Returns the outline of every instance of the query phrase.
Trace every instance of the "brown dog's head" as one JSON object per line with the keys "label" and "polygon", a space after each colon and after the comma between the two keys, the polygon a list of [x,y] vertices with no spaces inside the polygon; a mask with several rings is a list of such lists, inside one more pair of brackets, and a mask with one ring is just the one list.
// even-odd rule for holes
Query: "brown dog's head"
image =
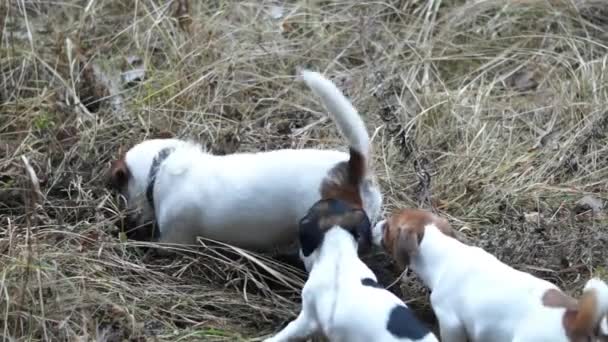
{"label": "brown dog's head", "polygon": [[372,231],[373,241],[375,245],[383,247],[388,254],[390,254],[400,267],[404,268],[409,264],[411,257],[415,256],[422,241],[427,226],[433,225],[445,234],[451,237],[455,237],[454,233],[451,226],[447,220],[427,211],[418,209],[403,209],[394,213],[387,219],[381,221],[376,224]]}

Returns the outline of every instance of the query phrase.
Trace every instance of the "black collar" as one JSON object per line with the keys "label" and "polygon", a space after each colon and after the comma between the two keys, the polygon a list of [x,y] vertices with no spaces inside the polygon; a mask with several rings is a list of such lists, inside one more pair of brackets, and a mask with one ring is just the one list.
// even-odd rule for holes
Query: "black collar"
{"label": "black collar", "polygon": [[160,166],[165,159],[176,149],[172,147],[168,147],[160,150],[153,160],[149,171],[147,188],[146,189],[146,196],[147,200],[153,211],[155,207],[154,204],[154,196],[153,192],[156,179]]}

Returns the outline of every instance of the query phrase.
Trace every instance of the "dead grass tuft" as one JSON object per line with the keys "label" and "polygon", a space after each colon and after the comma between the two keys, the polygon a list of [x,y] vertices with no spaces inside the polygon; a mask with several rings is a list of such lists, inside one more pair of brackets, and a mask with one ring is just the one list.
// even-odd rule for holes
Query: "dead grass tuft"
{"label": "dead grass tuft", "polygon": [[[254,338],[274,331],[297,313],[302,274],[285,265],[226,246],[206,243],[201,249],[178,251],[179,258],[144,257],[139,244],[119,239],[120,203],[104,186],[108,162],[122,148],[164,131],[199,141],[216,153],[310,146],[345,147],[314,97],[294,78],[297,68],[308,67],[330,74],[359,108],[374,138],[375,161],[389,209],[406,206],[430,207],[451,219],[470,241],[496,253],[499,258],[576,292],[590,273],[602,273],[605,267],[607,176],[607,85],[608,7],[605,1],[577,0],[327,2],[323,1],[126,1],[48,2],[19,0],[0,3],[0,299],[0,336],[12,340],[202,340],[231,341]],[[419,282],[412,279],[393,289],[418,309],[429,309]],[[381,254],[369,256],[385,285],[396,279],[390,264]],[[592,196],[593,209],[576,203],[584,196]]]}

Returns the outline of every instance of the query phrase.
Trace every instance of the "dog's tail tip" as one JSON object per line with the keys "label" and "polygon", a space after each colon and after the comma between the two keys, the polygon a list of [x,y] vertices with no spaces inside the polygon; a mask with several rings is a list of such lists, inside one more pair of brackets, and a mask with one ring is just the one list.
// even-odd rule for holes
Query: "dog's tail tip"
{"label": "dog's tail tip", "polygon": [[350,148],[355,150],[367,159],[369,155],[370,143],[370,138],[364,123],[359,114],[350,101],[344,95],[333,82],[318,72],[306,69],[302,69],[298,71],[300,76],[306,84],[321,101],[328,111],[330,116],[338,127],[340,132],[348,142]]}

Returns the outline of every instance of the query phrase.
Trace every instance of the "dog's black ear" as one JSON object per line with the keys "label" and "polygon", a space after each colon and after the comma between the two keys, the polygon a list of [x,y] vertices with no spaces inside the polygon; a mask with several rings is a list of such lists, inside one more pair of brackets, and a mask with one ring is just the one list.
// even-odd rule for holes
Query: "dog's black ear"
{"label": "dog's black ear", "polygon": [[366,252],[370,250],[372,245],[372,229],[370,220],[365,211],[361,209],[357,209],[352,213],[355,215],[357,222],[355,229],[357,233],[357,241],[359,249],[359,252]]}
{"label": "dog's black ear", "polygon": [[310,215],[308,215],[302,219],[299,224],[299,237],[300,247],[304,256],[307,257],[312,254],[314,250],[318,248],[322,242],[324,235],[319,226],[319,220],[310,217]]}

